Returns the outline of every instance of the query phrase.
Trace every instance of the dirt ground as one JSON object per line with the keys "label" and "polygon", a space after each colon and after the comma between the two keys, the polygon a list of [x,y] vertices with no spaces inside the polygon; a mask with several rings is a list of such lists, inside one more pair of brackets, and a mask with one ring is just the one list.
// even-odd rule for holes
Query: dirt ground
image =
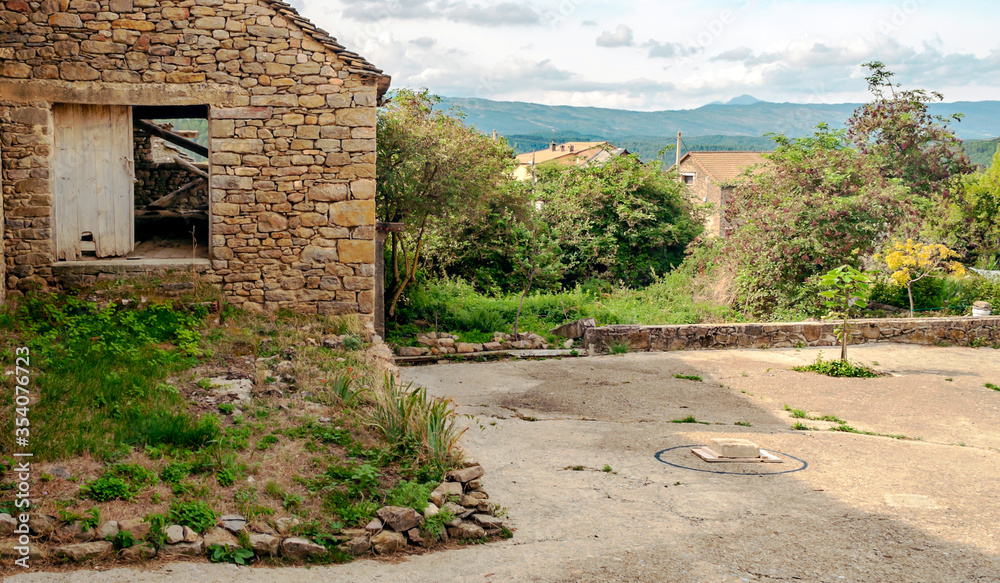
{"label": "dirt ground", "polygon": [[[486,467],[485,486],[517,530],[511,540],[412,557],[394,564],[367,560],[339,566],[304,569],[241,569],[228,565],[177,563],[150,570],[128,569],[67,574],[23,574],[7,579],[13,583],[67,582],[368,581],[516,581],[577,582],[629,581],[1000,582],[1000,395],[983,384],[1000,385],[1000,350],[868,344],[850,349],[851,360],[873,363],[891,376],[874,379],[834,379],[789,369],[815,360],[816,349],[711,351],[623,355],[547,361],[441,365],[404,369],[404,376],[437,395],[453,397],[470,428],[462,440],[467,453]],[[704,444],[715,435],[748,438],[785,460],[783,464],[710,465],[695,458],[686,446]],[[908,439],[828,431],[835,423],[790,418],[785,405],[817,417],[833,414],[857,430],[904,436]],[[790,430],[797,420],[815,431]],[[701,376],[701,381],[677,379],[674,374]],[[670,423],[691,416],[701,423]]]}

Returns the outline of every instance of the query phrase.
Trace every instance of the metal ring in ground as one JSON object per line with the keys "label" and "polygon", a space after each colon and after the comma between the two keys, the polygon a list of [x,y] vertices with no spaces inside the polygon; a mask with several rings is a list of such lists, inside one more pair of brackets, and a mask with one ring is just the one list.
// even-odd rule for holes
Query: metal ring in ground
{"label": "metal ring in ground", "polygon": [[746,472],[731,472],[705,469],[679,465],[665,460],[660,456],[664,453],[678,449],[704,447],[704,445],[683,445],[661,450],[653,456],[660,462],[670,466],[682,469],[707,473],[733,475],[756,476],[767,476],[785,474],[801,471],[808,467],[808,462],[794,456],[784,453],[771,450],[767,450],[769,453],[778,454],[797,461],[801,463],[801,466],[794,469],[775,472],[762,472],[758,473]]}

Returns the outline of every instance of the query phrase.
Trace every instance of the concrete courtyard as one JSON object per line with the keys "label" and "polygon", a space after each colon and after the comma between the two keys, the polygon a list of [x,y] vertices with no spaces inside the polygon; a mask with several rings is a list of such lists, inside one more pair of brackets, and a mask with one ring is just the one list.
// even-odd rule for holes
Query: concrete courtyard
{"label": "concrete courtyard", "polygon": [[[453,398],[469,429],[461,441],[466,452],[485,466],[484,484],[517,531],[509,541],[445,550],[392,562],[364,560],[341,566],[285,569],[250,569],[199,563],[179,563],[148,569],[17,575],[10,582],[345,581],[559,581],[722,581],[899,582],[1000,581],[1000,394],[983,385],[1000,385],[1000,350],[924,347],[885,344],[850,347],[850,358],[891,374],[877,379],[835,379],[789,369],[815,360],[817,349],[704,351],[621,355],[558,360],[438,365],[403,369],[404,377],[440,396]],[[688,452],[716,435],[750,439],[785,460],[782,464],[709,465]],[[834,422],[792,418],[785,405],[814,417],[835,416],[855,430],[904,438],[831,431]],[[675,374],[701,377],[700,381],[674,378]],[[792,430],[797,421],[814,430]],[[691,416],[699,423],[672,423]]]}

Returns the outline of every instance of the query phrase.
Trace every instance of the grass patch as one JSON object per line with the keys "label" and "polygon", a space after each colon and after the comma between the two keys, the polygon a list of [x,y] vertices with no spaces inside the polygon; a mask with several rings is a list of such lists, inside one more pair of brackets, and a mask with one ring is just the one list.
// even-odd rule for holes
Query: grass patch
{"label": "grass patch", "polygon": [[748,427],[752,427],[751,423],[742,421],[739,421],[734,423],[734,425],[739,426]]}
{"label": "grass patch", "polygon": [[[145,517],[151,531],[148,542],[162,546],[167,524],[183,524],[201,532],[213,527],[218,514],[241,513],[258,531],[281,517],[295,517],[302,522],[302,533],[330,549],[325,561],[347,559],[337,548],[341,529],[366,522],[381,505],[392,504],[424,510],[431,491],[460,460],[454,445],[461,435],[450,401],[432,398],[422,389],[397,385],[368,360],[364,328],[357,318],[328,318],[291,313],[257,314],[226,308],[219,323],[200,307],[122,291],[144,289],[123,284],[115,293],[89,290],[77,296],[13,297],[0,313],[1,347],[9,357],[17,346],[31,347],[30,371],[39,399],[32,409],[32,443],[37,461],[54,461],[85,481],[39,473],[33,488],[50,494],[32,503],[38,512],[94,521],[92,511],[123,520]],[[239,405],[243,416],[219,415],[234,412],[236,404],[212,401],[208,379],[232,372],[249,379],[256,386],[252,403]],[[12,378],[0,395],[0,424],[13,425]],[[128,532],[113,541],[118,550],[140,542]],[[0,434],[0,451],[14,451],[13,432]],[[328,348],[317,340],[336,334],[344,338],[342,347]],[[260,390],[278,384],[283,395]],[[232,554],[213,558],[237,562]],[[0,471],[8,468],[7,460],[0,459]]]}
{"label": "grass patch", "polygon": [[797,422],[790,427],[794,430],[809,431],[813,430],[814,429],[800,422]]}
{"label": "grass patch", "polygon": [[880,376],[878,372],[868,366],[861,364],[857,364],[844,360],[823,360],[821,352],[814,363],[797,367],[793,367],[793,370],[801,372],[814,372],[828,376],[835,377],[864,378],[875,378]]}
{"label": "grass patch", "polygon": [[987,388],[991,390],[1000,392],[1000,386],[997,385],[993,383],[985,383],[985,388]]}
{"label": "grass patch", "polygon": [[703,377],[696,375],[674,374],[674,378],[678,379],[694,381],[701,382]]}
{"label": "grass patch", "polygon": [[625,342],[612,342],[609,346],[611,353],[615,355],[624,354],[630,352],[630,345]]}

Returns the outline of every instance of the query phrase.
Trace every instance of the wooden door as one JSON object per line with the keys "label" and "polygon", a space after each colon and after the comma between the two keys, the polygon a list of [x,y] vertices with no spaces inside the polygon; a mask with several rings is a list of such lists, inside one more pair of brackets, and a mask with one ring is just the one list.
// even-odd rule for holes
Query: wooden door
{"label": "wooden door", "polygon": [[85,251],[94,251],[97,257],[126,256],[134,247],[134,171],[131,108],[127,106],[110,106],[65,104],[54,106],[55,133],[53,217],[57,260],[76,260]]}

